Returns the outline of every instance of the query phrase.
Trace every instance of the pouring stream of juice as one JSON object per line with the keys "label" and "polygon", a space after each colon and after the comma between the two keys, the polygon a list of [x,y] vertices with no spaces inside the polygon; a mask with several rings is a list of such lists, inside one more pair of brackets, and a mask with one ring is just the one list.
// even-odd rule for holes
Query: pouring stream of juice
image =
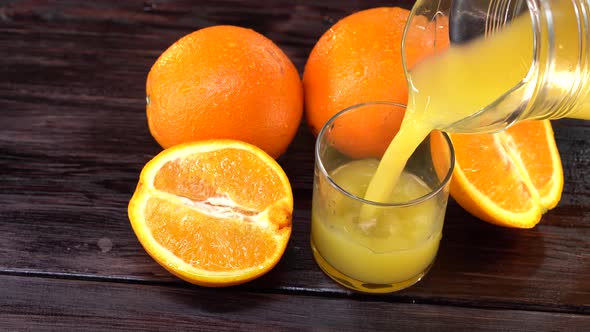
{"label": "pouring stream of juice", "polygon": [[[452,130],[452,124],[468,117],[489,105],[520,82],[527,74],[533,61],[532,28],[530,19],[524,14],[503,30],[486,39],[482,38],[465,45],[451,47],[442,53],[428,58],[414,67],[408,75],[410,88],[407,110],[399,132],[394,138],[383,156],[376,172],[371,180],[364,198],[371,201],[384,202],[391,193],[407,161],[415,149],[433,129]],[[576,27],[566,21],[574,19],[566,15],[556,16],[556,25]],[[584,107],[575,114],[576,118],[590,119],[590,107]],[[361,213],[361,219],[370,219],[373,213],[372,208],[366,208]],[[480,82],[485,79],[485,89],[481,89],[482,84],[474,86],[473,82]],[[590,97],[580,104],[582,105],[590,103]]]}

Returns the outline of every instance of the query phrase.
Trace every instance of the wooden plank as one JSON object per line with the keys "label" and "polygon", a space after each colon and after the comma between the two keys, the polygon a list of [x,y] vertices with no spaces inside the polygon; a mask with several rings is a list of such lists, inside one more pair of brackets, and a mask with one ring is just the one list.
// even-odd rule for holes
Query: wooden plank
{"label": "wooden plank", "polygon": [[167,287],[152,285],[105,283],[70,280],[0,276],[0,283],[4,286],[0,292],[0,319],[3,329],[10,330],[113,330],[145,330],[192,329],[214,331],[277,331],[328,330],[349,331],[356,330],[383,331],[416,329],[498,331],[514,330],[523,331],[581,331],[590,326],[590,316],[554,313],[545,313],[511,310],[495,310],[447,306],[389,302],[379,298],[367,300],[352,298],[327,298],[304,294],[293,295],[254,293],[231,289],[206,289],[194,287]]}
{"label": "wooden plank", "polygon": [[[418,285],[402,292],[390,295],[391,298],[405,298],[427,303],[448,303],[497,307],[510,306],[523,308],[585,313],[590,313],[590,288],[587,277],[588,265],[588,229],[543,225],[533,231],[520,231],[501,229],[485,224],[470,217],[456,207],[450,207],[445,227],[445,233],[438,259],[430,274]],[[0,270],[20,274],[58,274],[89,278],[113,278],[119,280],[134,280],[179,282],[150,259],[137,242],[126,220],[124,206],[107,209],[60,207],[54,204],[34,209],[29,206],[27,212],[14,211],[9,215],[4,208],[0,215],[3,221],[0,225]],[[297,209],[294,232],[284,257],[277,267],[266,276],[244,287],[250,289],[280,289],[296,292],[302,290],[318,292],[348,293],[325,277],[314,263],[309,246],[309,211]],[[549,224],[554,215],[550,214],[546,219]]]}
{"label": "wooden plank", "polygon": [[[306,56],[316,40],[330,23],[361,6],[371,7],[382,2],[328,1],[319,6],[288,0],[268,13],[265,6],[245,1],[213,1],[209,11],[190,10],[186,1],[155,3],[115,1],[74,5],[70,2],[14,1],[1,8],[0,23],[0,199],[0,272],[19,275],[58,275],[65,278],[103,279],[184,284],[172,277],[149,258],[135,239],[126,217],[126,205],[142,165],[160,149],[147,132],[144,110],[144,87],[147,71],[160,52],[177,38],[204,24],[233,22],[257,28],[277,41],[302,71]],[[485,224],[468,215],[452,201],[449,205],[444,237],[438,260],[431,272],[420,284],[405,291],[383,297],[389,301],[412,301],[498,308],[507,307],[581,313],[590,313],[590,241],[590,178],[583,176],[590,165],[590,125],[577,121],[558,121],[555,129],[565,168],[566,183],[561,205],[546,215],[541,225],[532,230],[508,230]],[[314,263],[309,246],[310,207],[313,171],[313,137],[303,124],[300,132],[287,154],[280,159],[293,185],[296,206],[293,236],[282,262],[268,275],[239,289],[249,291],[271,289],[282,292],[351,295],[324,276]]]}

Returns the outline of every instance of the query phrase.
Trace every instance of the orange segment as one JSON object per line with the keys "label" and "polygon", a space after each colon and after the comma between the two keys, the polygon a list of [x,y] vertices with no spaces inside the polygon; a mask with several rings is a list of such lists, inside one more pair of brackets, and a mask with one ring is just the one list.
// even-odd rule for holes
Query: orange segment
{"label": "orange segment", "polygon": [[511,136],[520,155],[519,155],[524,165],[529,165],[527,168],[528,173],[534,187],[538,192],[541,201],[541,205],[548,209],[554,208],[560,200],[563,187],[563,178],[561,161],[558,150],[553,138],[554,136],[552,127],[549,121],[525,121],[507,130]]}
{"label": "orange segment", "polygon": [[467,134],[450,134],[456,154],[456,164],[451,185],[451,196],[466,210],[481,219],[495,224],[509,227],[526,228],[534,227],[540,220],[544,212],[556,206],[560,199],[563,186],[563,173],[560,159],[550,122],[546,120],[522,122],[500,133],[475,135]]}
{"label": "orange segment", "polygon": [[225,286],[243,283],[258,277],[272,269],[281,258],[290,236],[293,202],[290,184],[284,172],[272,157],[253,145],[234,140],[209,140],[179,145],[165,150],[153,159],[144,167],[136,190],[129,204],[128,212],[131,224],[139,240],[149,254],[160,264],[174,274],[188,282],[208,286]]}
{"label": "orange segment", "polygon": [[209,215],[196,211],[183,204],[175,204],[165,199],[153,197],[148,200],[146,207],[146,225],[150,230],[155,240],[177,257],[197,268],[210,271],[232,271],[238,269],[246,269],[264,264],[267,259],[276,254],[278,245],[275,231],[252,223],[246,223],[242,220],[226,218],[211,222]]}
{"label": "orange segment", "polygon": [[[273,171],[271,166],[261,162],[259,157],[246,150],[226,148],[222,150],[208,151],[169,161],[161,168],[154,180],[155,188],[177,195],[200,201],[213,197],[217,199],[227,198],[245,209],[250,209],[260,210],[278,200],[285,194],[281,191],[261,191],[260,188],[274,188],[281,183],[280,176]],[[250,182],[251,186],[246,186],[242,181]]]}

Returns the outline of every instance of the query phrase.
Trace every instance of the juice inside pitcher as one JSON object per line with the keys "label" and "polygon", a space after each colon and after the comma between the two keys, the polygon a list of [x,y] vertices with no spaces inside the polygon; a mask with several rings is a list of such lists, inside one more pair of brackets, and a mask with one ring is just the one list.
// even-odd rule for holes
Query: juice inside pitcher
{"label": "juice inside pitcher", "polygon": [[[542,3],[549,8],[541,8],[541,13],[521,15],[508,24],[465,44],[453,45],[441,52],[426,58],[408,71],[409,93],[408,106],[400,130],[387,149],[365,195],[366,200],[383,201],[392,191],[405,163],[416,147],[431,131],[437,129],[454,132],[479,132],[500,130],[519,120],[568,117],[590,119],[590,84],[588,68],[589,29],[588,14],[590,4],[586,1],[555,0]],[[449,22],[446,18],[435,15],[431,23],[444,30]],[[414,6],[413,15],[419,15],[415,10],[437,1],[419,1]],[[370,217],[371,211],[363,211],[364,217]]]}

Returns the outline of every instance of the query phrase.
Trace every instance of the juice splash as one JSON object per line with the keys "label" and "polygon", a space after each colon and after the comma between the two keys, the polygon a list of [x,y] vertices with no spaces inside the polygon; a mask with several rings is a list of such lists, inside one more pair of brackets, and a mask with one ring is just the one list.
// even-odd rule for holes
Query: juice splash
{"label": "juice splash", "polygon": [[[319,265],[324,269],[334,269],[342,274],[340,278],[378,286],[386,290],[391,289],[385,285],[418,279],[426,272],[436,256],[441,235],[444,216],[444,209],[440,200],[432,199],[413,206],[379,208],[373,219],[363,221],[359,224],[359,211],[363,203],[350,199],[336,191],[328,189],[320,185],[313,194],[323,198],[314,200],[312,219],[312,246]],[[375,159],[360,159],[344,164],[332,172],[329,176],[341,187],[351,194],[362,195],[379,162]],[[404,172],[399,178],[398,184],[389,197],[389,201],[407,202],[427,194],[433,190],[415,175]],[[325,205],[324,201],[334,201],[333,205]]]}

